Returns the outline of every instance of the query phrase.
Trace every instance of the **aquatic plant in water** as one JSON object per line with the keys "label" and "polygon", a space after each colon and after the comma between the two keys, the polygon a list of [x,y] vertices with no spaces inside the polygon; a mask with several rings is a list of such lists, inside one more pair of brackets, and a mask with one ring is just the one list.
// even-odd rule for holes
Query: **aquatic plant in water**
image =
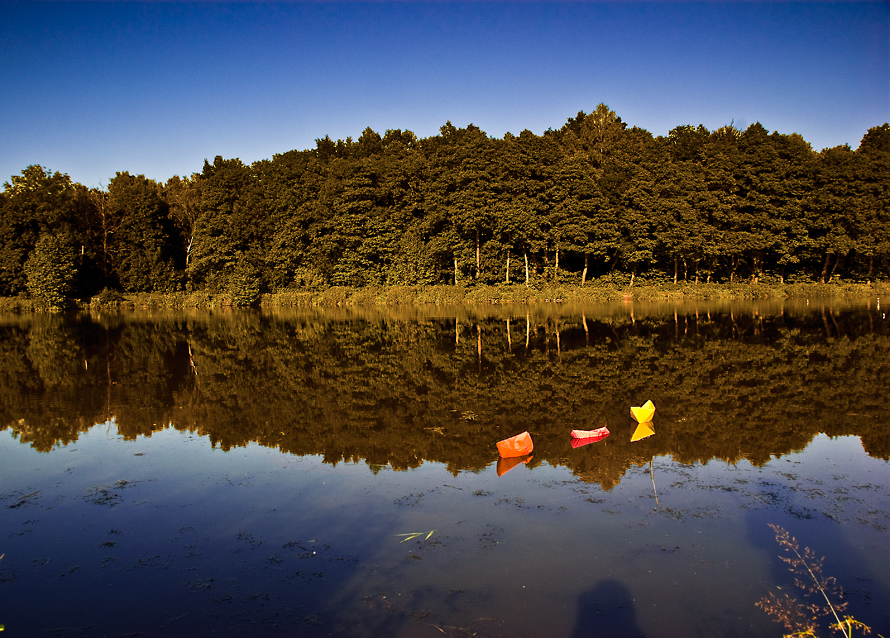
{"label": "aquatic plant in water", "polygon": [[404,536],[405,538],[398,542],[402,543],[417,538],[426,534],[424,541],[429,540],[435,530],[434,529],[427,532],[415,532],[402,534],[398,534],[395,536]]}
{"label": "aquatic plant in water", "polygon": [[847,638],[852,638],[854,629],[860,629],[865,635],[871,632],[870,627],[848,615],[840,616],[847,608],[848,602],[842,600],[843,594],[834,577],[824,575],[822,571],[824,557],[817,558],[814,552],[807,546],[801,551],[797,539],[779,525],[769,524],[775,533],[777,542],[784,549],[785,555],[780,555],[780,559],[789,565],[789,570],[795,575],[794,583],[803,593],[808,602],[802,602],[795,597],[784,592],[780,595],[770,592],[755,604],[778,622],[782,623],[788,631],[784,638],[810,636],[816,638],[822,617],[834,618],[835,622],[828,625],[831,630],[839,631]]}

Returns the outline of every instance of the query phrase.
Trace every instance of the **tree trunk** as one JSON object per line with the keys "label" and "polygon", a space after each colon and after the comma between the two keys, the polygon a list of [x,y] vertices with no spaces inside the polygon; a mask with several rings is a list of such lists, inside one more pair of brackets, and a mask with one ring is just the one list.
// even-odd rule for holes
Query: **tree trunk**
{"label": "tree trunk", "polygon": [[457,286],[458,282],[458,260],[456,256],[454,258],[454,285]]}
{"label": "tree trunk", "polygon": [[476,230],[476,278],[478,279],[480,272],[480,235],[478,227]]}
{"label": "tree trunk", "polygon": [[478,365],[478,370],[481,375],[482,361],[482,347],[481,332],[481,328],[480,324],[476,324],[477,334],[477,343]]}
{"label": "tree trunk", "polygon": [[506,261],[506,283],[509,284],[510,282],[510,257],[508,253]]}
{"label": "tree trunk", "polygon": [[582,273],[581,283],[582,287],[586,282],[586,276],[588,271],[588,267],[589,255],[585,251],[584,260],[584,265]]}
{"label": "tree trunk", "polygon": [[832,280],[835,274],[837,268],[841,259],[841,254],[839,251],[836,256],[836,260],[833,266],[829,275],[828,282],[830,283]]}
{"label": "tree trunk", "polygon": [[525,271],[525,284],[528,289],[529,283],[529,268],[528,263],[527,252],[524,251]]}
{"label": "tree trunk", "polygon": [[530,321],[529,314],[527,311],[526,318],[526,338],[525,347],[528,351],[530,336]]}
{"label": "tree trunk", "polygon": [[677,284],[678,280],[679,258],[679,257],[675,255],[674,264],[674,279],[673,284]]}
{"label": "tree trunk", "polygon": [[559,245],[556,246],[555,255],[554,280],[557,284],[559,280]]}
{"label": "tree trunk", "polygon": [[831,253],[827,253],[822,272],[820,280],[822,284],[826,283],[826,279],[828,271],[828,265],[829,267]]}

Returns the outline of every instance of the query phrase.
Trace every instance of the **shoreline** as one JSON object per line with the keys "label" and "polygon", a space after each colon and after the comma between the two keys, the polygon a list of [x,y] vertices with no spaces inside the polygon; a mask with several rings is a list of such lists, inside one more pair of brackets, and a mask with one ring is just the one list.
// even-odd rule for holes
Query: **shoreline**
{"label": "shoreline", "polygon": [[[744,300],[792,298],[854,298],[890,296],[890,282],[856,283],[800,283],[780,284],[758,283],[667,283],[643,284],[630,287],[594,281],[586,285],[550,284],[538,287],[527,287],[523,284],[470,286],[439,285],[435,286],[395,286],[355,288],[335,287],[320,291],[296,290],[262,294],[254,307],[267,308],[359,306],[438,305],[489,305],[632,301],[671,301]],[[88,300],[71,300],[69,310],[97,309],[224,308],[238,307],[234,295],[228,293],[182,292],[169,293],[103,293]],[[44,303],[26,297],[0,298],[0,312],[23,313],[52,311]]]}

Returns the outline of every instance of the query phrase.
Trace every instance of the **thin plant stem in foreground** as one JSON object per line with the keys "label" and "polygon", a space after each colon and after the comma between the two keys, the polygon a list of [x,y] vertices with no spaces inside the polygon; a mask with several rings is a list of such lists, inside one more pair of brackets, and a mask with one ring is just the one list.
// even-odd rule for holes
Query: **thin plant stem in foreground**
{"label": "thin plant stem in foreground", "polygon": [[[832,616],[836,622],[829,624],[829,628],[840,632],[847,638],[852,638],[854,628],[859,629],[865,634],[870,633],[871,628],[848,615],[842,620],[840,616],[848,606],[848,602],[842,600],[843,594],[834,577],[824,576],[822,570],[824,557],[818,558],[810,548],[806,547],[801,551],[798,541],[786,530],[779,525],[769,524],[776,535],[776,540],[787,553],[779,558],[789,565],[789,570],[795,575],[794,584],[808,596],[816,596],[817,602],[802,603],[786,592],[780,596],[771,592],[755,604],[785,626],[789,633],[785,634],[785,638],[808,636],[815,637],[819,619],[823,616]],[[817,601],[821,597],[825,601],[824,605]]]}

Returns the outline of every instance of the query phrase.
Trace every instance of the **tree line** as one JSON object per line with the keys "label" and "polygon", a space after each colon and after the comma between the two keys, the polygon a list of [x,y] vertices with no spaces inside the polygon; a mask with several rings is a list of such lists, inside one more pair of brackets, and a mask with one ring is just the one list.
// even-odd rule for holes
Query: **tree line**
{"label": "tree line", "polygon": [[31,295],[57,305],[69,297],[87,298],[105,290],[128,292],[198,291],[230,294],[236,303],[249,305],[264,292],[323,289],[335,286],[540,284],[608,277],[627,286],[640,277],[657,281],[829,281],[838,277],[867,281],[888,275],[890,263],[890,124],[870,128],[855,151],[845,145],[817,152],[798,134],[769,133],[759,122],[741,131],[729,125],[710,132],[703,126],[677,126],[664,138],[628,124],[602,103],[591,113],[580,112],[557,130],[493,138],[472,124],[460,129],[447,122],[436,136],[420,139],[412,131],[389,130],[382,136],[367,127],[357,140],[316,139],[316,148],[286,152],[251,164],[218,156],[189,177],[173,176],[164,183],[119,171],[103,189],[89,189],[62,174],[32,164],[4,185],[0,198],[0,296]]}

